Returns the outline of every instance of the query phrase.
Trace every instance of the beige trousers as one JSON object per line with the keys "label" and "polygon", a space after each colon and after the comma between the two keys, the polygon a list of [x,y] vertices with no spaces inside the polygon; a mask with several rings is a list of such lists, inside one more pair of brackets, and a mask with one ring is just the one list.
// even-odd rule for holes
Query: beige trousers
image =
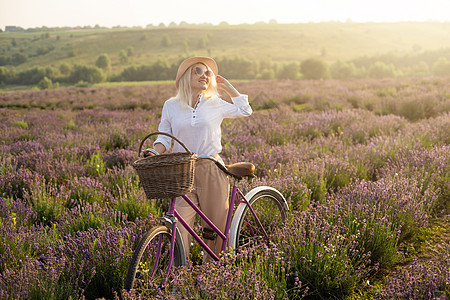
{"label": "beige trousers", "polygon": [[[204,214],[223,232],[225,231],[226,219],[229,206],[228,196],[229,192],[229,183],[227,175],[222,171],[211,160],[201,159],[196,162],[195,168],[194,187],[192,191],[187,195],[191,201],[199,207]],[[196,215],[195,210],[187,204],[183,198],[177,197],[175,208],[188,225],[193,228]],[[184,246],[186,258],[189,258],[189,249],[192,239],[192,237],[180,223],[177,227],[180,231]],[[205,242],[217,255],[221,252],[222,238],[217,237],[216,241],[210,240],[205,240]],[[210,261],[211,257],[204,250],[204,261]],[[202,219],[202,227],[209,227]]]}

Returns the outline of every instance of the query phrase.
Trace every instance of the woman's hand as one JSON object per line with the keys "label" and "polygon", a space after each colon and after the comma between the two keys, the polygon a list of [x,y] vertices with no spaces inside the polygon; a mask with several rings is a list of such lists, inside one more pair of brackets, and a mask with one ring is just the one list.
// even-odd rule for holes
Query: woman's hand
{"label": "woman's hand", "polygon": [[222,90],[223,90],[231,97],[236,97],[240,96],[240,94],[228,80],[223,77],[219,75],[216,76],[217,87]]}
{"label": "woman's hand", "polygon": [[159,154],[156,150],[149,148],[148,149],[142,150],[142,153],[144,158],[147,157],[156,155],[160,155]]}
{"label": "woman's hand", "polygon": [[154,147],[154,149],[150,148],[143,150],[142,151],[143,156],[145,157],[162,154],[163,153],[167,150],[166,149],[164,145],[160,143],[156,143]]}

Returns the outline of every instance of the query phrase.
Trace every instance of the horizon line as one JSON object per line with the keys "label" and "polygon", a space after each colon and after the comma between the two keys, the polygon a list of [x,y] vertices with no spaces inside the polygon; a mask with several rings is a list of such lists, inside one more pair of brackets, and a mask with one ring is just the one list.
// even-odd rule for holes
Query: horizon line
{"label": "horizon line", "polygon": [[430,19],[428,20],[412,20],[408,21],[404,20],[394,21],[355,21],[348,19],[345,21],[337,20],[317,21],[295,22],[279,22],[274,19],[267,21],[258,21],[251,23],[244,23],[232,24],[226,21],[222,21],[216,24],[208,22],[196,23],[191,23],[184,21],[176,22],[172,21],[168,23],[161,22],[156,25],[151,23],[144,25],[125,25],[103,26],[98,24],[92,25],[75,25],[53,26],[49,26],[45,25],[32,27],[23,27],[19,25],[3,25],[0,29],[6,30],[7,27],[11,27],[23,30],[36,29],[63,29],[67,28],[84,29],[118,29],[122,28],[127,29],[140,28],[140,29],[163,28],[198,26],[230,26],[253,25],[284,25],[307,24],[336,23],[347,24],[386,24],[409,23],[450,23],[450,20],[443,21]]}

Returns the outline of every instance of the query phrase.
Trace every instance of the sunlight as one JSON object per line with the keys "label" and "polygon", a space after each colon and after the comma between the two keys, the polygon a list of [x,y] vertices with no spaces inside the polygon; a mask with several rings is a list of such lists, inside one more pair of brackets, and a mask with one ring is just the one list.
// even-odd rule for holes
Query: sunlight
{"label": "sunlight", "polygon": [[[51,27],[95,25],[110,27],[119,25],[124,26],[145,26],[149,24],[155,25],[185,22],[198,24],[209,23],[216,25],[224,21],[230,24],[235,24],[276,21],[280,23],[299,23],[332,21],[377,22],[432,21],[450,21],[450,1],[441,0],[417,1],[408,1],[404,0],[392,1],[385,0],[375,1],[342,0],[338,1],[328,0],[309,1],[287,0],[274,1],[270,0],[250,0],[246,1],[230,0],[225,3],[217,1],[202,1],[198,0],[186,1],[172,0],[162,1],[134,0],[126,3],[114,1],[101,0],[97,1],[81,0],[75,3],[71,1],[43,0],[38,2],[30,0],[19,0],[0,3],[0,28],[11,25],[21,26],[25,28],[46,26]],[[53,9],[43,9],[49,7]]]}

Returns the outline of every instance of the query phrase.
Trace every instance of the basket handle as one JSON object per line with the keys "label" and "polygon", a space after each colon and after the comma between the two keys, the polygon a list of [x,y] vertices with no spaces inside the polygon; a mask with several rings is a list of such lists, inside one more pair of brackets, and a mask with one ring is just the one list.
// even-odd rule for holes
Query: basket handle
{"label": "basket handle", "polygon": [[184,143],[183,143],[178,139],[172,135],[167,133],[157,131],[149,134],[141,141],[138,152],[138,157],[139,157],[144,143],[148,138],[154,135],[165,135],[170,137],[179,143],[186,151],[186,152],[191,154],[194,152],[192,152],[186,147]]}

